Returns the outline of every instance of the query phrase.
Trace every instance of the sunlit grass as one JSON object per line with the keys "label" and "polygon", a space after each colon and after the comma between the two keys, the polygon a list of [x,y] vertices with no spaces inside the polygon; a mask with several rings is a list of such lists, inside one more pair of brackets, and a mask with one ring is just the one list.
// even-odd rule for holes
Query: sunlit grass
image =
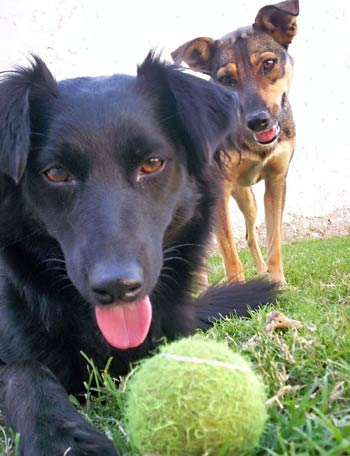
{"label": "sunlit grass", "polygon": [[[219,322],[207,333],[207,337],[226,341],[233,350],[239,351],[251,360],[254,369],[262,375],[267,390],[269,419],[259,447],[252,455],[271,455],[299,456],[308,455],[337,456],[350,455],[350,237],[308,241],[285,245],[283,250],[285,269],[288,285],[276,303],[252,314],[250,319],[226,319]],[[124,431],[125,386],[127,378],[118,386],[108,374],[108,369],[100,373],[90,364],[91,377],[86,384],[87,403],[83,408],[73,397],[72,400],[94,425],[112,438],[125,455],[137,455]],[[279,310],[289,317],[300,321],[304,325],[300,330],[266,333],[265,326],[267,315],[273,310]],[[222,263],[220,257],[211,257],[210,262],[210,281],[216,283],[223,279]],[[240,254],[244,264],[248,278],[257,275],[249,253],[243,250]],[[10,455],[11,433],[2,431],[1,454]]]}

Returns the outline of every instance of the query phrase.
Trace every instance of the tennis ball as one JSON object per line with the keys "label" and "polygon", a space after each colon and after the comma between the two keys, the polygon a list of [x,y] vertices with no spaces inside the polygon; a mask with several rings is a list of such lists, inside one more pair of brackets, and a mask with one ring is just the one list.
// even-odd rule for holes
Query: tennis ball
{"label": "tennis ball", "polygon": [[224,447],[226,455],[234,455],[257,446],[267,418],[264,387],[261,381],[241,355],[233,352],[223,343],[206,340],[202,337],[194,336],[165,345],[157,355],[144,361],[130,378],[127,385],[126,414],[126,429],[135,447],[142,453],[149,453],[159,455],[217,455]]}

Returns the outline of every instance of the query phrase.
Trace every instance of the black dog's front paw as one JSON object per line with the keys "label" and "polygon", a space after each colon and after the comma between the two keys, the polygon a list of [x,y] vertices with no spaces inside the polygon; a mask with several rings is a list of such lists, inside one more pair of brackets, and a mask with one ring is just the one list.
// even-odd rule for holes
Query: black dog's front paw
{"label": "black dog's front paw", "polygon": [[20,361],[10,365],[0,366],[0,397],[1,409],[7,422],[19,436],[19,456],[119,456],[115,448],[112,441],[92,427],[88,421],[79,413],[70,400],[64,388],[48,368],[34,361]]}
{"label": "black dog's front paw", "polygon": [[68,421],[58,426],[53,426],[53,423],[48,423],[41,428],[40,431],[33,436],[26,438],[20,438],[20,455],[23,456],[119,456],[120,454],[115,448],[112,441],[102,433],[96,430],[86,422],[76,422]]}
{"label": "black dog's front paw", "polygon": [[87,423],[83,426],[73,425],[70,431],[70,444],[66,450],[65,449],[67,456],[106,456],[116,456],[120,453],[116,450],[112,441],[104,434],[96,430]]}

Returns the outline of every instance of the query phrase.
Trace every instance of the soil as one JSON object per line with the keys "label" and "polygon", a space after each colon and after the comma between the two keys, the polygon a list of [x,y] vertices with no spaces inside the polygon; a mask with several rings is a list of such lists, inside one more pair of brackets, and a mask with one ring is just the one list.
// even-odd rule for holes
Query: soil
{"label": "soil", "polygon": [[[283,225],[283,243],[290,243],[307,239],[321,239],[336,236],[350,236],[350,208],[345,208],[343,209],[337,209],[327,215],[311,216],[305,216],[289,214],[284,218]],[[263,246],[266,244],[266,233],[264,223],[261,223],[257,228],[260,245]],[[247,246],[244,238],[237,238],[237,243],[240,248]]]}

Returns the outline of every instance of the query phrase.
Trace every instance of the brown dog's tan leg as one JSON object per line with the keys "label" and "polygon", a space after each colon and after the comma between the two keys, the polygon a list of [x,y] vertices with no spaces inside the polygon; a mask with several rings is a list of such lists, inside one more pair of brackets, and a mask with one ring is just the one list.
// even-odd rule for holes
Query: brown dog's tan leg
{"label": "brown dog's tan leg", "polygon": [[265,179],[265,191],[264,198],[267,240],[268,253],[267,256],[267,265],[271,280],[285,285],[286,281],[284,274],[282,259],[282,220],[285,203],[286,191],[286,180],[289,164],[294,151],[295,139],[280,143],[280,153],[275,157],[271,159],[266,170]]}
{"label": "brown dog's tan leg", "polygon": [[283,284],[286,283],[283,269],[281,248],[282,244],[281,232],[282,226],[282,215],[284,207],[285,193],[286,185],[284,176],[280,175],[275,177],[270,176],[265,179],[265,193],[264,197],[267,240],[268,253],[267,258],[267,264],[271,281],[278,282]]}
{"label": "brown dog's tan leg", "polygon": [[267,273],[267,266],[264,260],[257,240],[256,231],[257,207],[255,197],[251,187],[242,187],[237,184],[232,190],[232,194],[245,218],[246,230],[246,237],[248,245],[254,259],[258,272],[262,275]]}
{"label": "brown dog's tan leg", "polygon": [[224,194],[221,200],[218,208],[216,230],[217,239],[220,251],[224,261],[225,271],[227,279],[236,282],[241,282],[245,280],[243,269],[243,266],[240,260],[237,252],[236,243],[231,226],[230,211],[229,202],[230,204],[231,188],[231,183],[225,186]]}

